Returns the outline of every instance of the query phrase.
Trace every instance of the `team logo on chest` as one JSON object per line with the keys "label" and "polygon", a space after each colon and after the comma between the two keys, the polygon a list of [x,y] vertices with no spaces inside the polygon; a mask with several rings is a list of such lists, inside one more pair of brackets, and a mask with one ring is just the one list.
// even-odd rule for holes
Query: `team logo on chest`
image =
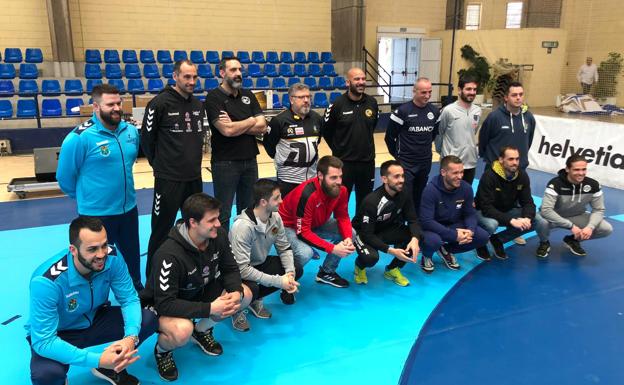
{"label": "team logo on chest", "polygon": [[365,112],[366,117],[371,118],[373,116],[373,112],[372,109],[366,109]]}
{"label": "team logo on chest", "polygon": [[102,156],[107,157],[110,155],[110,149],[108,145],[101,145],[100,148],[100,152]]}
{"label": "team logo on chest", "polygon": [[68,312],[72,312],[76,310],[78,307],[77,299],[73,298],[69,300],[68,305]]}
{"label": "team logo on chest", "polygon": [[250,104],[250,98],[246,96],[242,96],[241,99],[242,103],[248,105]]}
{"label": "team logo on chest", "polygon": [[427,118],[430,120],[433,120],[434,118],[434,114],[432,112],[428,112],[427,114]]}

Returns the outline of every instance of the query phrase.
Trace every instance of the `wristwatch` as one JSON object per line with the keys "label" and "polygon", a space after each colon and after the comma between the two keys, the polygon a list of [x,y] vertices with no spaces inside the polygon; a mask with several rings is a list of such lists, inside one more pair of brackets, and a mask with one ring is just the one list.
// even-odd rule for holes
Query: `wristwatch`
{"label": "wristwatch", "polygon": [[127,335],[129,336],[125,336],[124,339],[127,338],[132,338],[134,342],[134,346],[137,347],[139,343],[139,337],[135,335]]}

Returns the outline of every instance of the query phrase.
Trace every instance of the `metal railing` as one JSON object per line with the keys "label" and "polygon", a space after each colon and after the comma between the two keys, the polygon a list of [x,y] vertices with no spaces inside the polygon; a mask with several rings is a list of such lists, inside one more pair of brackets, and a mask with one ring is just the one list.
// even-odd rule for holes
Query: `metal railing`
{"label": "metal railing", "polygon": [[[376,86],[381,88],[383,92],[387,95],[390,100],[391,96],[390,93],[390,89],[392,86],[392,75],[384,68],[380,64],[374,56],[367,50],[365,46],[362,47],[363,57],[363,61],[364,71],[367,76],[371,75],[370,76],[373,82],[376,83]],[[386,81],[380,72],[381,71],[388,76],[389,81]],[[379,81],[381,78],[382,82]]]}

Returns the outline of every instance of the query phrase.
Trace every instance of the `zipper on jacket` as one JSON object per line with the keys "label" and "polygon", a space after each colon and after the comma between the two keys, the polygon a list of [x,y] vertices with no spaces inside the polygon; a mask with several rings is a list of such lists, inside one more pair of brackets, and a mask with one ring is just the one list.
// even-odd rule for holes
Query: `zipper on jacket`
{"label": "zipper on jacket", "polygon": [[[93,283],[91,279],[89,279],[89,284],[91,301],[90,305],[89,312],[92,311],[93,307],[93,301],[94,303],[93,294]],[[92,324],[92,320],[86,315],[88,314],[84,314],[84,316],[89,322],[89,326],[93,325]]]}
{"label": "zipper on jacket", "polygon": [[120,143],[117,136],[113,135],[119,147],[120,152],[121,156],[123,173],[124,177],[124,198],[122,210],[123,210],[124,214],[126,213],[126,209],[127,187],[127,176],[125,166],[125,160],[123,151]]}

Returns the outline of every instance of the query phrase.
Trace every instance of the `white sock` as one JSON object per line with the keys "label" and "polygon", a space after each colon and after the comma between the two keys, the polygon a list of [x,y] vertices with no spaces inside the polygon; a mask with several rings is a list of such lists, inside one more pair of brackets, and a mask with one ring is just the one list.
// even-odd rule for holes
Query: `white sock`
{"label": "white sock", "polygon": [[199,322],[195,325],[195,330],[202,333],[215,326],[217,322],[208,317],[209,318],[204,318]]}

